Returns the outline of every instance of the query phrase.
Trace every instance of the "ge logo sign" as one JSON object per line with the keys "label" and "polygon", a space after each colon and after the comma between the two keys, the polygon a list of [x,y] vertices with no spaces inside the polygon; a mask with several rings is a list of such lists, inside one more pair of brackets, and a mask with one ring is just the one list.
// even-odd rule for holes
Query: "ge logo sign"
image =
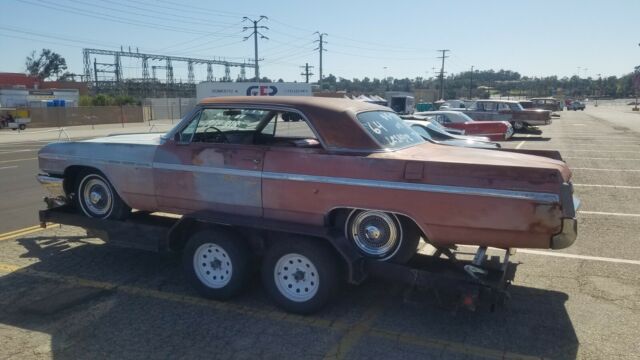
{"label": "ge logo sign", "polygon": [[246,96],[272,96],[276,95],[278,91],[276,86],[259,85],[261,86],[251,86],[247,88]]}

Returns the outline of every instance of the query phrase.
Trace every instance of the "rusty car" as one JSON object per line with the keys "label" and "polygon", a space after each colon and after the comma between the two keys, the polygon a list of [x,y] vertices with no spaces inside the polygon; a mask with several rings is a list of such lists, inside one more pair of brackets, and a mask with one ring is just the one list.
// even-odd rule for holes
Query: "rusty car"
{"label": "rusty car", "polygon": [[509,122],[503,121],[476,121],[472,119],[464,113],[459,111],[441,110],[436,111],[420,112],[415,115],[429,116],[446,128],[461,130],[464,135],[480,136],[487,137],[493,141],[497,141],[508,140],[513,136],[514,132],[513,128]]}
{"label": "rusty car", "polygon": [[465,108],[452,109],[458,111],[462,111],[474,120],[479,121],[505,121],[510,122],[516,132],[522,131],[526,131],[528,127],[547,125],[551,124],[551,111],[538,109],[524,109],[518,101],[508,100],[503,100],[489,99],[487,100],[478,100],[471,104]]}
{"label": "rusty car", "polygon": [[[45,145],[38,153],[40,173],[37,178],[53,195],[56,203],[66,204],[87,219],[116,222],[141,212],[162,212],[194,217],[196,223],[176,232],[190,235],[180,238],[185,268],[200,291],[209,297],[226,298],[237,292],[243,279],[250,273],[248,248],[261,239],[262,274],[266,289],[280,305],[292,311],[307,312],[317,309],[332,293],[330,285],[340,267],[331,254],[355,254],[378,263],[403,264],[415,256],[420,239],[444,253],[460,244],[504,249],[523,248],[561,249],[572,245],[577,236],[576,209],[579,203],[573,195],[570,168],[557,156],[538,156],[513,150],[508,152],[441,145],[424,140],[389,108],[352,100],[309,97],[263,97],[225,97],[204,99],[167,134],[129,134]],[[292,236],[273,236],[284,223],[294,233],[300,234],[312,228],[339,240],[328,244]],[[265,231],[251,236],[226,224],[265,224]],[[223,226],[215,231],[196,224],[214,218]],[[483,270],[470,270],[475,278]]]}

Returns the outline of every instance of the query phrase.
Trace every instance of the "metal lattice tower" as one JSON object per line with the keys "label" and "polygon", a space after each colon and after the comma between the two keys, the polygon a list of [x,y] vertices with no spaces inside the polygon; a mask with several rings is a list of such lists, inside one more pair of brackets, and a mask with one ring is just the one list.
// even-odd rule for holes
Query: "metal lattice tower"
{"label": "metal lattice tower", "polygon": [[[207,64],[207,81],[213,81],[213,65],[221,65],[225,67],[225,80],[229,81],[231,77],[230,74],[230,67],[241,67],[241,78],[245,67],[255,67],[254,63],[234,62],[218,59],[208,59],[194,58],[171,56],[127,51],[123,50],[117,51],[86,48],[83,50],[84,76],[87,83],[97,85],[96,73],[101,72],[105,72],[114,74],[115,81],[106,79],[100,81],[101,85],[105,85],[124,82],[121,63],[123,58],[133,58],[140,59],[142,64],[142,82],[150,80],[149,71],[150,61],[164,61],[166,69],[167,83],[171,84],[175,83],[172,62],[186,62],[190,65],[189,78],[189,82],[195,82],[195,77],[193,73],[193,66],[199,64]],[[114,64],[102,63],[98,63],[92,64],[91,55],[97,55],[114,56]],[[97,69],[98,64],[101,68]]]}
{"label": "metal lattice tower", "polygon": [[194,62],[190,61],[188,63],[188,83],[193,84],[195,81],[194,71],[193,67],[193,63]]}
{"label": "metal lattice tower", "polygon": [[206,78],[208,82],[212,82],[213,80],[213,74],[212,63],[207,63],[207,78]]}
{"label": "metal lattice tower", "polygon": [[148,59],[147,57],[143,57],[142,60],[142,77],[144,82],[148,82],[149,80],[149,70]]}
{"label": "metal lattice tower", "polygon": [[166,80],[167,84],[173,84],[174,82],[173,70],[172,63],[170,58],[167,58],[166,61],[166,74],[167,78]]}
{"label": "metal lattice tower", "polygon": [[225,65],[225,73],[224,80],[227,81],[231,81],[230,71],[230,67],[229,65]]}

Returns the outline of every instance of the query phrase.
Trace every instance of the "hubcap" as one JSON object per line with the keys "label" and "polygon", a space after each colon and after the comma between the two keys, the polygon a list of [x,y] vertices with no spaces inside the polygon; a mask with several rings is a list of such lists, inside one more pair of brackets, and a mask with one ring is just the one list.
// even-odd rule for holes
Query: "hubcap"
{"label": "hubcap", "polygon": [[278,261],[274,269],[274,278],[276,286],[280,293],[289,300],[297,302],[303,302],[312,299],[318,291],[320,278],[317,270],[315,266],[308,258],[300,254],[293,253],[282,256]]}
{"label": "hubcap", "polygon": [[375,257],[382,258],[389,255],[396,249],[400,239],[397,223],[391,215],[378,211],[363,211],[356,214],[353,219],[349,222],[348,235],[354,242],[358,248],[366,254]]}
{"label": "hubcap", "polygon": [[222,288],[228,284],[231,278],[233,269],[231,260],[228,254],[223,248],[216,244],[212,243],[206,243],[198,247],[194,253],[193,264],[196,275],[201,282],[208,287],[216,289]]}
{"label": "hubcap", "polygon": [[106,214],[111,210],[113,198],[111,190],[108,184],[101,177],[93,177],[86,181],[82,190],[83,201],[88,211],[94,215],[101,216]]}

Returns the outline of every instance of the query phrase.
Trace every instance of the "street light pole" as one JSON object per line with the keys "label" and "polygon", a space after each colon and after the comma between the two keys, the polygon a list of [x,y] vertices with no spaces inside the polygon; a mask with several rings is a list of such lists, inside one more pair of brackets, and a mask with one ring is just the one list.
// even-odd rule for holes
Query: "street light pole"
{"label": "street light pole", "polygon": [[472,80],[474,68],[475,67],[471,66],[470,78],[469,95],[469,100],[473,99],[472,98]]}

